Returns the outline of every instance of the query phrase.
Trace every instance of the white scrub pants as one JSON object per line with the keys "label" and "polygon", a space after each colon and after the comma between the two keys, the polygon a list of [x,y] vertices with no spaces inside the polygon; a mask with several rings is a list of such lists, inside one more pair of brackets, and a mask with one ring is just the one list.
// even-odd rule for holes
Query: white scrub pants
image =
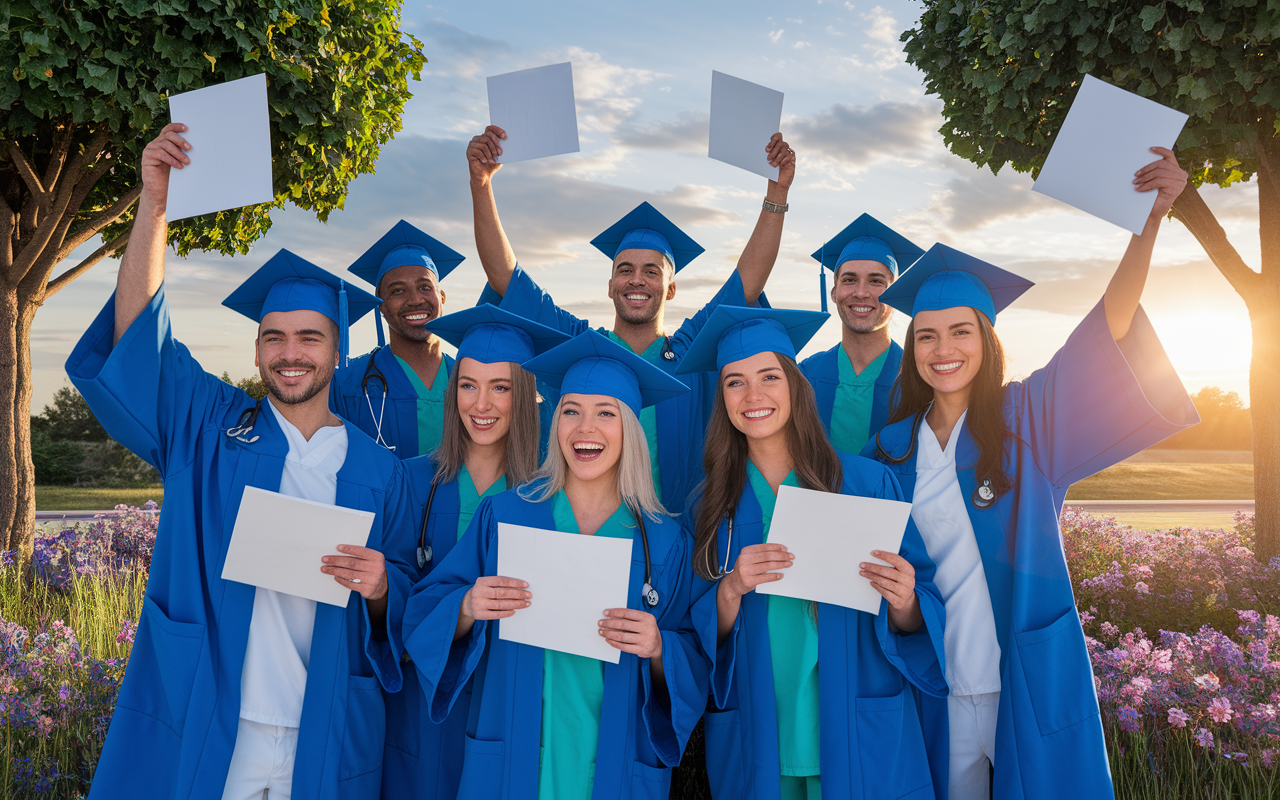
{"label": "white scrub pants", "polygon": [[996,729],[1000,692],[974,695],[952,695],[948,697],[949,729],[950,739],[949,800],[989,800],[991,793],[990,769],[994,763]]}
{"label": "white scrub pants", "polygon": [[299,728],[268,725],[241,718],[239,722],[236,739],[223,794],[223,800],[290,800],[291,788]]}

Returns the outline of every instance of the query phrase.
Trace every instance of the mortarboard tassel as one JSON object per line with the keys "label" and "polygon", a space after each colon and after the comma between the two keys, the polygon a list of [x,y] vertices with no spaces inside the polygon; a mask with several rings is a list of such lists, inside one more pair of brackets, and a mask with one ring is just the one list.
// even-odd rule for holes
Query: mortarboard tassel
{"label": "mortarboard tassel", "polygon": [[373,318],[376,330],[378,347],[380,348],[385,346],[385,340],[381,318],[381,314],[379,309],[375,308],[371,315]]}
{"label": "mortarboard tassel", "polygon": [[825,277],[826,273],[826,267],[820,260],[819,264],[820,282],[820,290],[821,312],[828,312],[827,303],[827,294]]}
{"label": "mortarboard tassel", "polygon": [[348,367],[349,339],[349,315],[347,294],[345,290],[345,281],[340,280],[338,296],[338,307],[339,347],[340,367],[344,368]]}

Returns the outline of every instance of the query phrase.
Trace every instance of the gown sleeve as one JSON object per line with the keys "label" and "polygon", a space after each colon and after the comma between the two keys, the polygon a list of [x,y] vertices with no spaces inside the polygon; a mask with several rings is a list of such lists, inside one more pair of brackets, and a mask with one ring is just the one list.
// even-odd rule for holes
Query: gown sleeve
{"label": "gown sleeve", "polygon": [[[589,323],[560,308],[548,293],[544,290],[521,268],[517,265],[512,275],[505,294],[501,298],[500,307],[505,310],[560,331],[570,336],[575,336],[589,329]],[[491,296],[496,296],[496,292],[491,292]]]}
{"label": "gown sleeve", "polygon": [[[879,614],[875,618],[876,633],[886,658],[913,684],[926,694],[943,698],[950,693],[945,677],[945,652],[944,641],[945,607],[934,581],[936,565],[929,555],[914,521],[909,520],[899,552],[915,568],[915,589],[924,623],[920,629],[910,634],[894,632],[889,628],[887,599],[882,598]],[[877,497],[901,501],[905,499],[897,481],[888,469],[883,469],[883,483]]]}
{"label": "gown sleeve", "polygon": [[1055,487],[1063,488],[1125,459],[1200,420],[1142,307],[1137,309],[1129,332],[1120,342],[1114,341],[1107,323],[1103,299],[1093,308],[1045,367],[1009,387],[1016,433],[1030,446],[1037,466]]}
{"label": "gown sleeve", "polygon": [[66,363],[67,373],[109,435],[157,469],[163,479],[185,467],[195,455],[190,443],[219,405],[234,402],[240,390],[205,372],[184,346],[173,338],[165,290],[162,286],[113,347],[115,302],[114,293],[74,348]]}
{"label": "gown sleeve", "polygon": [[668,700],[664,701],[654,690],[651,672],[647,664],[641,663],[643,693],[642,717],[653,750],[667,767],[678,766],[689,738],[706,707],[711,664],[702,635],[695,627],[692,612],[693,594],[710,585],[693,575],[690,559],[690,539],[683,529],[679,531],[679,540],[665,559],[666,569],[671,570],[674,578],[667,590],[672,599],[664,599],[658,622],[663,647],[662,660]]}
{"label": "gown sleeve", "polygon": [[384,554],[388,585],[387,604],[383,625],[375,626],[369,615],[367,603],[362,601],[365,623],[365,651],[379,680],[388,692],[398,692],[402,686],[403,678],[401,657],[404,650],[403,621],[408,598],[413,586],[416,573],[416,537],[409,534],[416,530],[413,521],[416,509],[406,470],[401,461],[396,460],[391,477],[385,489],[381,526],[382,541],[378,549]]}
{"label": "gown sleeve", "polygon": [[476,621],[468,634],[454,641],[454,636],[463,599],[476,580],[484,575],[489,549],[496,539],[497,525],[490,499],[486,498],[481,503],[466,532],[441,563],[422,581],[413,588],[406,606],[402,629],[406,650],[411,656],[419,675],[431,721],[443,723],[484,654],[491,621]]}
{"label": "gown sleeve", "polygon": [[[692,603],[690,613],[691,623],[698,638],[699,647],[707,659],[710,678],[709,695],[715,708],[722,710],[727,706],[734,671],[738,634],[742,627],[743,614],[739,613],[723,645],[718,643],[718,612],[717,605],[718,581],[709,582],[693,573],[692,578],[693,584]],[[685,529],[691,532],[695,530],[696,513],[700,498],[695,497],[690,503],[682,518]],[[716,572],[722,563],[718,548],[716,563],[709,568]],[[689,533],[690,550],[692,554],[694,536]]]}

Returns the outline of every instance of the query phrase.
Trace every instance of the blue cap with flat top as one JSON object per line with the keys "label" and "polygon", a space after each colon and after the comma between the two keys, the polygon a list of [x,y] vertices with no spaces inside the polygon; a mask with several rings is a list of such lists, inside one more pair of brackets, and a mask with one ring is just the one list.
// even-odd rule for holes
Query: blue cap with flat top
{"label": "blue cap with flat top", "polygon": [[568,340],[569,335],[486,303],[435,319],[427,324],[427,329],[458,348],[456,359],[470,358],[483,363],[513,362],[520,364]]}
{"label": "blue cap with flat top", "polygon": [[620,220],[593,239],[590,243],[612,260],[617,258],[618,254],[627,249],[645,249],[657,251],[666,256],[676,273],[705,250],[678,227],[647,202],[643,202]]}
{"label": "blue cap with flat top", "polygon": [[259,323],[266,314],[276,311],[312,310],[325,315],[337,325],[339,333],[340,366],[346,366],[349,343],[349,325],[380,305],[381,300],[287,250],[282,249],[240,285],[223,301],[223,305]]}
{"label": "blue cap with flat top", "polygon": [[714,311],[692,342],[677,370],[680,374],[722,370],[725,365],[765,352],[781,353],[795,360],[797,354],[829,318],[828,313],[803,310],[759,308],[720,305]]}
{"label": "blue cap with flat top", "polygon": [[825,268],[837,273],[840,265],[853,260],[865,260],[876,261],[887,266],[896,278],[916,261],[924,252],[920,247],[868,214],[864,213],[811,255],[824,267],[820,271],[820,285],[822,309],[826,310]]}
{"label": "blue cap with flat top", "polygon": [[964,306],[971,307],[984,313],[993,325],[996,320],[996,315],[1033,286],[1033,282],[943,244],[936,244],[906,272],[880,295],[880,301],[913,316],[921,311],[938,310]]}
{"label": "blue cap with flat top", "polygon": [[561,396],[571,393],[602,395],[613,397],[626,405],[638,416],[642,408],[672,398],[689,391],[688,386],[631,352],[593,330],[587,331],[522,364],[524,368],[559,391]]}

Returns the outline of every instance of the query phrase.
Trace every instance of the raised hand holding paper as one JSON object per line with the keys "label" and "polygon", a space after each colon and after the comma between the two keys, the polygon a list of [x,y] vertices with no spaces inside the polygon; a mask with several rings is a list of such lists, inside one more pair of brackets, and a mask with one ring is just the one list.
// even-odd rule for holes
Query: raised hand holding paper
{"label": "raised hand holding paper", "polygon": [[1086,75],[1032,189],[1140,235],[1157,197],[1157,191],[1139,193],[1132,184],[1135,172],[1158,158],[1149,148],[1156,146],[1172,148],[1187,120],[1188,115]]}
{"label": "raised hand holding paper", "polygon": [[765,147],[772,135],[780,130],[783,93],[713,70],[712,79],[709,147],[708,156],[773,180],[777,180],[779,169],[769,165]]}
{"label": "raised hand holding paper", "polygon": [[591,536],[499,523],[497,571],[499,575],[526,581],[532,594],[531,605],[498,622],[500,639],[588,657],[619,664],[621,652],[608,644],[598,633],[598,622],[607,608],[626,608],[630,575],[632,543],[629,539]]}
{"label": "raised hand holding paper", "polygon": [[297,498],[253,487],[245,487],[221,575],[223,579],[257,586],[341,607],[346,607],[352,592],[321,571],[323,556],[338,554],[337,544],[366,546],[375,514]]}
{"label": "raised hand holding paper", "polygon": [[795,555],[795,563],[785,570],[783,579],[762,584],[755,589],[758,593],[791,597],[842,606],[877,615],[883,598],[867,580],[859,575],[859,564],[864,562],[885,563],[870,556],[873,549],[895,553],[899,551],[911,509],[911,503],[838,494],[780,485],[770,528],[768,542],[783,544]]}
{"label": "raised hand holding paper", "polygon": [[188,125],[183,137],[191,144],[190,165],[171,171],[166,212],[168,221],[172,221],[274,200],[271,149],[265,74],[245,78],[169,97],[171,121]]}
{"label": "raised hand holding paper", "polygon": [[571,62],[556,64],[513,72],[487,78],[490,123],[505,130],[507,137],[502,146],[503,153],[497,160],[504,164],[579,151]]}

